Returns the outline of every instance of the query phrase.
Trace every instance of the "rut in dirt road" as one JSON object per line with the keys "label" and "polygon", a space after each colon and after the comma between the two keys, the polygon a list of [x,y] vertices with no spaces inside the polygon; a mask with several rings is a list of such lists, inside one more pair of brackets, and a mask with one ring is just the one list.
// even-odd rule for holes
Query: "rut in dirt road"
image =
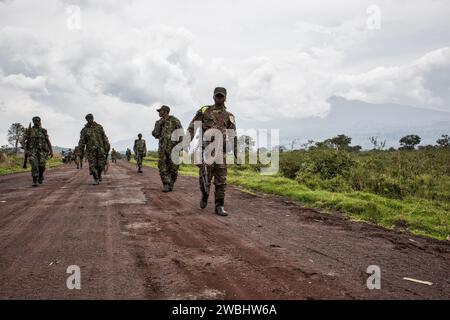
{"label": "rut in dirt road", "polygon": [[[144,168],[144,174],[138,174],[131,164],[121,161],[111,165],[101,184],[94,187],[86,169],[80,170],[67,166],[49,170],[44,185],[32,189],[28,173],[0,177],[0,298],[119,299],[309,299],[450,298],[449,270],[450,246],[447,242],[412,236],[361,223],[349,222],[338,214],[323,214],[286,199],[241,191],[229,185],[226,200],[229,217],[214,216],[212,201],[204,211],[198,207],[200,195],[197,178],[179,177],[173,193],[163,193],[157,169]],[[381,268],[381,290],[368,290],[366,269],[372,264]],[[77,264],[81,270],[81,290],[68,290],[66,268]],[[406,281],[403,277],[430,281],[432,286]]]}

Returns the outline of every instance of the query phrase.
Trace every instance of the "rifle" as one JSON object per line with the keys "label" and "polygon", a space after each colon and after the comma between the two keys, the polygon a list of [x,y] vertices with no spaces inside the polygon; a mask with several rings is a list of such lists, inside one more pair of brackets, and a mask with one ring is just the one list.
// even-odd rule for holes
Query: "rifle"
{"label": "rifle", "polygon": [[30,137],[31,126],[31,122],[30,121],[29,126],[27,132],[27,140],[25,141],[24,150],[24,158],[23,169],[27,169],[28,155],[28,141]]}

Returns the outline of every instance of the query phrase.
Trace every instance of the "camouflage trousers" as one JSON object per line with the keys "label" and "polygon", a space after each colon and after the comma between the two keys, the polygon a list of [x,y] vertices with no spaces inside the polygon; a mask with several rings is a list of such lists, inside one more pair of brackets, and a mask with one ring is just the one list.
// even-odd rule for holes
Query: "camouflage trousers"
{"label": "camouflage trousers", "polygon": [[159,152],[159,157],[158,166],[161,179],[163,184],[172,185],[176,182],[178,174],[179,165],[178,165],[174,163],[173,162],[171,158],[171,152]]}
{"label": "camouflage trousers", "polygon": [[88,151],[86,156],[88,161],[89,165],[90,174],[96,177],[100,174],[105,170],[106,162],[106,152],[101,148],[97,148]]}
{"label": "camouflage trousers", "polygon": [[[214,178],[215,192],[215,200],[219,200],[219,199],[223,200],[225,197],[227,173],[227,164],[220,164],[214,163],[210,165],[206,165],[207,170],[208,182],[208,189],[211,185],[212,178]],[[200,189],[203,190],[202,187],[201,169],[200,167],[199,174],[199,179]]]}
{"label": "camouflage trousers", "polygon": [[32,177],[35,179],[39,178],[40,173],[40,169],[42,172],[45,170],[46,162],[48,156],[48,152],[42,151],[37,150],[35,151],[30,151],[29,161],[31,166]]}
{"label": "camouflage trousers", "polygon": [[82,165],[83,159],[81,157],[77,156],[75,158],[75,162],[77,166],[77,167],[81,167],[82,169]]}
{"label": "camouflage trousers", "polygon": [[141,168],[143,163],[144,153],[139,153],[139,151],[136,155],[136,162],[138,167]]}

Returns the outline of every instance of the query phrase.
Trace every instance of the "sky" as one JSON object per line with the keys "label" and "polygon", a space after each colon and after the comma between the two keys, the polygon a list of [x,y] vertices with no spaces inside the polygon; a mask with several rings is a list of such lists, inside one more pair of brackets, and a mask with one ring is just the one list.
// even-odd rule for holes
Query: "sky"
{"label": "sky", "polygon": [[328,97],[337,96],[376,104],[391,103],[450,112],[450,0],[397,0],[381,1],[347,0],[342,1],[256,0],[238,1],[194,0],[190,1],[108,0],[91,1],[83,0],[0,0],[0,145],[7,144],[6,132],[11,123],[19,122],[27,126],[33,116],[40,115],[54,145],[71,147],[77,144],[86,113],[93,113],[97,121],[102,124],[112,142],[132,138],[139,132],[150,132],[157,118],[156,108],[163,104],[169,105],[174,115],[194,113],[199,107],[212,103],[212,93],[215,86],[224,86],[229,90],[227,107],[235,116],[239,128],[239,119],[260,121],[279,119],[279,128],[283,127],[283,119],[326,115],[330,108]]}

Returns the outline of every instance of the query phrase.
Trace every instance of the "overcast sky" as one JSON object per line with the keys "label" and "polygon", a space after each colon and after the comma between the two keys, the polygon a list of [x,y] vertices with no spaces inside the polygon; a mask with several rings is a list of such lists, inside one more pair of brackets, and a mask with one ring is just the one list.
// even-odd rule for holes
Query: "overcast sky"
{"label": "overcast sky", "polygon": [[194,113],[200,106],[211,103],[214,86],[225,86],[229,89],[228,108],[238,119],[300,118],[312,115],[325,115],[329,108],[327,99],[334,95],[376,103],[394,103],[450,111],[450,0],[331,1],[239,0],[224,1],[206,0],[177,1],[119,0],[102,1],[22,0],[0,0],[0,144],[6,144],[6,132],[11,123],[20,122],[27,126],[33,115],[40,115],[54,145],[75,146],[86,114],[92,112],[99,123],[103,124],[111,141],[128,139],[140,131],[150,131],[157,117],[156,107],[165,104],[171,106],[174,114]]}

